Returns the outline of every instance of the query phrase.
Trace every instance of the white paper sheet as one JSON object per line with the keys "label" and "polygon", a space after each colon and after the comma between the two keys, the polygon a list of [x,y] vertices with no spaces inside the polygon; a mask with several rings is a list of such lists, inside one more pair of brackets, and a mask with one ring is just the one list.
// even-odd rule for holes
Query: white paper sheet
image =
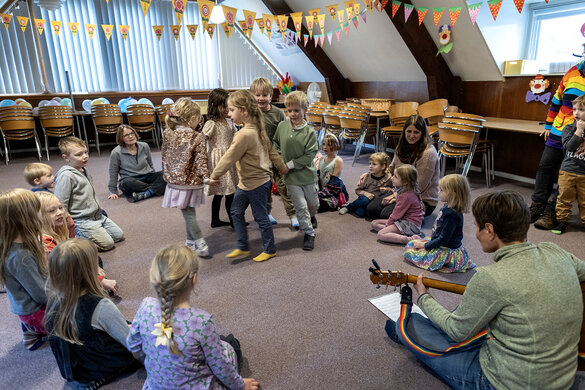
{"label": "white paper sheet", "polygon": [[[401,296],[399,291],[368,299],[372,304],[388,317],[396,322],[400,315],[400,304]],[[410,312],[420,314],[425,317],[427,317],[417,305],[413,304],[412,311]]]}

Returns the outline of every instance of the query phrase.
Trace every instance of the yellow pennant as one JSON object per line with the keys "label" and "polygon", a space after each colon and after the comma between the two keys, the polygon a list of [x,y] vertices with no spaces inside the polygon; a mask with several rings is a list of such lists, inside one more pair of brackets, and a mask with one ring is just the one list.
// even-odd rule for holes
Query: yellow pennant
{"label": "yellow pennant", "polygon": [[119,30],[121,34],[125,41],[126,41],[129,31],[129,25],[118,25]]}
{"label": "yellow pennant", "polygon": [[35,24],[41,36],[44,30],[45,22],[46,22],[45,19],[33,19],[35,20]]}
{"label": "yellow pennant", "polygon": [[224,15],[225,19],[225,23],[227,23],[228,29],[228,37],[232,36],[235,21],[237,13],[237,9],[229,6],[221,5]]}
{"label": "yellow pennant", "polygon": [[312,16],[315,22],[316,21],[317,21],[318,16],[320,13],[320,8],[316,8],[314,9],[308,10],[308,14]]}
{"label": "yellow pennant", "polygon": [[10,14],[0,14],[2,18],[2,20],[4,24],[6,29],[8,29],[9,26],[12,18],[12,15]]}
{"label": "yellow pennant", "polygon": [[301,31],[303,16],[302,12],[298,12],[290,14],[291,19],[292,18],[295,29],[296,32],[299,39],[301,39]]}
{"label": "yellow pennant", "polygon": [[88,34],[91,40],[92,38],[93,40],[94,31],[95,33],[96,24],[85,24],[85,27]]}
{"label": "yellow pennant", "polygon": [[254,26],[254,21],[256,14],[256,12],[251,11],[247,10],[243,10],[245,21],[246,19],[248,35],[250,39],[251,39]]}
{"label": "yellow pennant", "polygon": [[164,25],[159,25],[155,26],[152,26],[156,36],[158,39],[159,42],[160,40],[164,29]]}
{"label": "yellow pennant", "polygon": [[78,31],[79,23],[73,22],[69,22],[68,24],[72,33],[73,36],[76,37]]}
{"label": "yellow pennant", "polygon": [[355,2],[354,5],[354,18],[359,20],[359,17],[358,19],[361,4],[357,2]]}
{"label": "yellow pennant", "polygon": [[221,22],[221,26],[227,38],[230,38],[230,30],[227,22],[223,22],[222,24]]}
{"label": "yellow pennant", "polygon": [[369,12],[373,12],[373,0],[363,0]]}
{"label": "yellow pennant", "polygon": [[188,30],[193,40],[195,39],[195,36],[197,31],[198,25],[187,25]]}
{"label": "yellow pennant", "polygon": [[238,21],[238,22],[242,31],[247,38],[248,36],[248,32],[247,34],[248,29],[246,20],[245,20]]}
{"label": "yellow pennant", "polygon": [[60,30],[61,30],[62,22],[58,21],[51,21],[51,24],[54,31],[58,38],[59,34]]}
{"label": "yellow pennant", "polygon": [[265,24],[265,23],[264,19],[260,18],[256,18],[258,19],[255,19],[256,24],[257,24],[261,31],[261,34],[264,34]]}
{"label": "yellow pennant", "polygon": [[208,24],[206,30],[209,35],[210,39],[211,38],[212,40],[215,29],[216,24]]}
{"label": "yellow pennant", "polygon": [[325,27],[325,14],[319,14],[318,17],[319,26],[321,30],[321,35],[324,35]]}
{"label": "yellow pennant", "polygon": [[265,27],[269,40],[271,40],[271,36],[274,20],[274,19],[273,15],[269,14],[263,14],[263,18]]}
{"label": "yellow pennant", "polygon": [[109,39],[110,41],[111,33],[112,35],[113,25],[105,25],[103,24],[101,25],[108,41]]}
{"label": "yellow pennant", "polygon": [[343,9],[341,10],[339,10],[337,14],[341,29],[345,28],[344,27],[344,22],[345,10]]}
{"label": "yellow pennant", "polygon": [[337,13],[338,4],[333,4],[325,7],[325,8],[331,17],[333,21],[335,21],[335,17]]}
{"label": "yellow pennant", "polygon": [[180,33],[181,29],[181,25],[171,25],[169,26],[174,36],[176,41],[178,40]]}
{"label": "yellow pennant", "polygon": [[[206,32],[207,30],[207,25],[209,21],[214,5],[214,2],[210,0],[199,0],[197,1],[200,11],[200,13],[202,21],[202,27]],[[210,34],[213,35],[213,33]]]}
{"label": "yellow pennant", "polygon": [[146,16],[147,13],[151,3],[151,0],[140,0],[141,5],[144,16]]}
{"label": "yellow pennant", "polygon": [[355,4],[354,0],[349,0],[351,1],[346,1],[344,2],[346,9],[348,24],[351,19],[352,19],[354,10],[354,4]]}
{"label": "yellow pennant", "polygon": [[18,21],[21,28],[23,32],[25,32],[28,22],[28,17],[17,16]]}
{"label": "yellow pennant", "polygon": [[172,0],[173,2],[173,6],[178,23],[178,25],[181,25],[182,19],[185,9],[186,0]]}
{"label": "yellow pennant", "polygon": [[312,40],[313,35],[314,19],[312,15],[305,15],[305,18],[310,37]]}
{"label": "yellow pennant", "polygon": [[288,15],[284,14],[283,15],[279,15],[275,16],[275,22],[277,23],[279,31],[281,32],[283,40],[284,42],[286,33],[288,21]]}

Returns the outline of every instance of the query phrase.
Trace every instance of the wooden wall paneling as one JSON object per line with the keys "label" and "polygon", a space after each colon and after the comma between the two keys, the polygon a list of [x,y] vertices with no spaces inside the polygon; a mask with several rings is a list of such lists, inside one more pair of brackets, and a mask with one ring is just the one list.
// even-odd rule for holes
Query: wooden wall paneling
{"label": "wooden wall paneling", "polygon": [[465,112],[485,116],[492,116],[499,117],[499,108],[501,95],[501,91],[503,82],[497,81],[476,81],[472,82],[464,82],[465,100],[459,107]]}
{"label": "wooden wall paneling", "polygon": [[392,98],[398,101],[416,101],[421,103],[429,100],[427,82],[422,81],[418,82],[403,82],[391,81],[389,82],[352,82],[351,85],[350,92],[351,96],[359,98]]}

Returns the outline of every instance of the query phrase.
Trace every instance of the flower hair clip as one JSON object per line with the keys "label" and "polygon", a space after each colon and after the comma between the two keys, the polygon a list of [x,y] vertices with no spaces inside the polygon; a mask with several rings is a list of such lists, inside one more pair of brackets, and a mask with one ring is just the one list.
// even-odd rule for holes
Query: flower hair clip
{"label": "flower hair clip", "polygon": [[156,339],[155,347],[158,347],[159,345],[168,346],[170,341],[172,337],[172,327],[170,326],[165,327],[162,323],[158,323],[153,326],[155,326],[155,330],[150,333],[158,337]]}

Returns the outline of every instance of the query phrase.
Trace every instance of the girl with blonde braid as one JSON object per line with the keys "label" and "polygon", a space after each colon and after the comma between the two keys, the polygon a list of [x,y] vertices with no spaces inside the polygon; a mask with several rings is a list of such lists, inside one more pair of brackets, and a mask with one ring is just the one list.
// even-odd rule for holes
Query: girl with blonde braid
{"label": "girl with blonde braid", "polygon": [[199,264],[197,256],[185,246],[176,245],[161,249],[154,259],[150,271],[150,280],[156,291],[158,298],[147,297],[143,301],[133,321],[127,341],[127,346],[130,351],[137,352],[143,351],[145,355],[145,367],[148,375],[143,389],[218,389],[257,390],[259,385],[254,378],[242,378],[238,373],[238,364],[241,359],[239,343],[231,334],[224,338],[218,335],[211,315],[205,311],[192,307],[190,300],[196,281]]}

